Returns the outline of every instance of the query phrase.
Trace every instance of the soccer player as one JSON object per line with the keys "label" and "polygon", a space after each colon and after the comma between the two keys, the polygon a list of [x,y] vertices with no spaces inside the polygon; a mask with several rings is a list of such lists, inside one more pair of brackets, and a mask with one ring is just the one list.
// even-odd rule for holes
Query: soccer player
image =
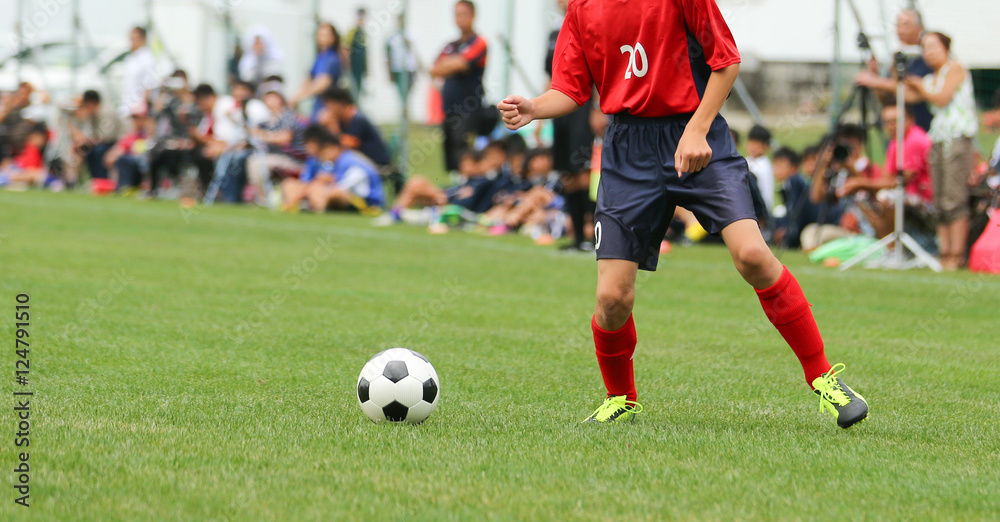
{"label": "soccer player", "polygon": [[637,401],[632,358],[636,344],[636,331],[632,316],[637,269],[656,270],[661,240],[677,205],[692,211],[708,232],[721,234],[742,277],[754,287],[765,312],[798,357],[808,383],[819,397],[821,411],[829,412],[843,429],[867,418],[868,404],[839,378],[845,365],[830,366],[825,356],[823,342],[808,303],[799,284],[768,248],[755,221],[746,161],[738,155],[725,120],[718,114],[739,72],[740,54],[715,0],[573,0],[557,42],[551,90],[534,99],[511,95],[497,105],[508,128],[515,130],[537,119],[560,117],[585,104],[596,84],[602,111],[615,117],[605,136],[595,227],[595,244],[598,261],[597,302],[592,324],[598,362],[608,393],[602,405],[585,421],[616,422],[632,420],[643,408]]}

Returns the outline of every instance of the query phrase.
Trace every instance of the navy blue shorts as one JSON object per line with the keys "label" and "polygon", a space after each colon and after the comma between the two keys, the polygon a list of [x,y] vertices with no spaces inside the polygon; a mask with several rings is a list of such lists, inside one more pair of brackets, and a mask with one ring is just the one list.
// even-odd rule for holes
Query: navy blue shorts
{"label": "navy blue shorts", "polygon": [[714,154],[708,166],[700,172],[678,177],[674,164],[674,153],[691,115],[681,115],[664,118],[640,118],[626,115],[616,115],[606,134],[602,155],[601,174],[595,218],[595,240],[598,259],[622,259],[636,262],[642,270],[654,271],[657,266],[660,246],[677,206],[693,212],[701,224],[709,233],[716,234],[734,222],[745,219],[755,219],[747,162],[737,151],[726,122],[720,115],[713,123],[706,138]]}

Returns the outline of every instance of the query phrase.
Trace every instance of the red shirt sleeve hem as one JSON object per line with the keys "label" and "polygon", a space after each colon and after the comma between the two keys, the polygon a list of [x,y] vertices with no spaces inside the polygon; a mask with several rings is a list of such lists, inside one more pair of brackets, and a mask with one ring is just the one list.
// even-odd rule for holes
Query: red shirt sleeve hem
{"label": "red shirt sleeve hem", "polygon": [[709,64],[713,72],[718,71],[724,68],[728,67],[732,65],[741,63],[741,57],[735,57],[721,62],[718,64]]}
{"label": "red shirt sleeve hem", "polygon": [[588,102],[591,96],[582,97],[568,89],[554,83],[551,87],[552,90],[555,90],[564,94],[573,100],[578,106],[582,106]]}

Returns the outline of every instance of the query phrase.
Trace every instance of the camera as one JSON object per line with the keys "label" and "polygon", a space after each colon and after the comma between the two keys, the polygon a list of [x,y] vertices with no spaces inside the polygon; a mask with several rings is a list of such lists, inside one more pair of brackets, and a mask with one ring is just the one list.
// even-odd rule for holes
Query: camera
{"label": "camera", "polygon": [[909,64],[909,59],[901,50],[894,55],[893,65],[896,72],[898,78],[905,78],[906,74]]}
{"label": "camera", "polygon": [[843,163],[847,161],[850,155],[850,145],[844,142],[838,142],[833,151],[832,158],[834,162],[839,163]]}

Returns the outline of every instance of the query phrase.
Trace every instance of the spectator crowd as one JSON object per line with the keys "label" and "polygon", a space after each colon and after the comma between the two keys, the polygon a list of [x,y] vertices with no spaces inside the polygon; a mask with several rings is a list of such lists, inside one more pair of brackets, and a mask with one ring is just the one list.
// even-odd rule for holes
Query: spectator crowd
{"label": "spectator crowd", "polygon": [[[252,26],[240,40],[224,91],[207,84],[192,85],[183,68],[159,79],[143,27],[131,30],[122,98],[116,106],[96,91],[85,91],[52,122],[47,96],[26,83],[0,98],[0,188],[19,190],[35,187],[56,191],[86,186],[96,194],[115,193],[149,198],[177,198],[187,205],[220,202],[260,205],[289,212],[352,211],[376,217],[376,225],[420,224],[439,234],[458,227],[479,229],[494,235],[521,232],[546,245],[566,237],[565,250],[592,251],[594,198],[606,117],[594,103],[552,123],[552,139],[503,131],[497,111],[484,101],[483,79],[490,45],[475,29],[476,5],[469,0],[455,3],[456,36],[426,70],[440,94],[442,160],[454,183],[444,188],[417,172],[405,179],[390,146],[357,104],[366,91],[370,37],[364,30],[367,13],[359,8],[355,27],[343,37],[332,23],[319,24],[315,34],[316,53],[313,65],[293,92],[285,82],[284,51],[266,26]],[[970,241],[970,222],[978,217],[1000,166],[1000,141],[988,159],[976,149],[979,126],[970,72],[950,56],[951,39],[942,33],[925,31],[919,12],[911,9],[898,14],[897,34],[908,55],[906,77],[880,76],[877,64],[857,75],[857,83],[880,94],[885,101],[880,120],[887,139],[886,162],[880,166],[870,158],[872,129],[849,123],[841,124],[819,143],[801,150],[774,145],[771,133],[760,125],[750,128],[744,146],[758,221],[775,245],[813,250],[828,242],[860,233],[877,239],[893,233],[897,178],[905,184],[906,230],[929,250],[937,252],[947,270],[964,265]],[[401,29],[385,38],[388,71],[405,108],[416,76],[424,71],[407,33]],[[680,207],[663,245],[712,240],[691,213]],[[897,88],[902,82],[905,94],[903,162],[896,162]],[[983,116],[983,125],[1000,127],[1000,107]],[[550,36],[546,64],[549,75],[558,31]],[[564,12],[569,1],[557,1]]]}

